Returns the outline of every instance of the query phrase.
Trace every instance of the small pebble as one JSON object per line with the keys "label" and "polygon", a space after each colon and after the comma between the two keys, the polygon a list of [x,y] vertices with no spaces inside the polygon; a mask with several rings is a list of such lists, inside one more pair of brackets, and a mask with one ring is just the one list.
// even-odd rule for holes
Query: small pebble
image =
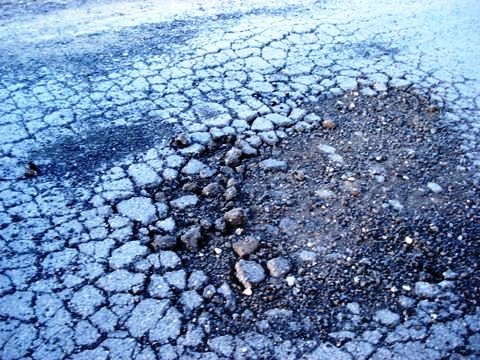
{"label": "small pebble", "polygon": [[428,189],[435,193],[439,193],[442,192],[443,188],[438,184],[433,182],[428,182],[427,185]]}
{"label": "small pebble", "polygon": [[330,119],[326,119],[322,122],[322,126],[324,129],[331,130],[335,129],[336,125],[334,121]]}

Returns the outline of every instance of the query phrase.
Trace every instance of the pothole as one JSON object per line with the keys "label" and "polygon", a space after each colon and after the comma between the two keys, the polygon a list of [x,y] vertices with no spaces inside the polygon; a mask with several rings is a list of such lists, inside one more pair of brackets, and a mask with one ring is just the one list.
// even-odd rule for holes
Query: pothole
{"label": "pothole", "polygon": [[[411,314],[401,306],[401,299],[412,296],[416,281],[439,282],[444,279],[444,273],[450,271],[460,274],[458,285],[468,305],[474,308],[478,300],[479,279],[473,275],[478,269],[478,245],[475,240],[479,233],[478,193],[452,130],[443,128],[439,116],[425,100],[411,94],[393,91],[379,97],[361,97],[350,95],[309,105],[308,111],[319,117],[310,121],[319,125],[307,131],[294,134],[276,146],[260,146],[259,155],[249,158],[240,153],[239,161],[225,162],[225,155],[235,158],[230,141],[224,141],[202,161],[219,170],[213,178],[184,177],[166,194],[168,198],[193,193],[203,200],[194,210],[177,211],[175,217],[180,220],[178,238],[183,259],[195,268],[205,270],[215,287],[227,283],[242,300],[230,309],[217,307],[226,296],[211,293],[205,306],[216,318],[213,333],[228,333],[232,328],[247,332],[252,325],[276,327],[272,317],[279,321],[276,331],[286,334],[290,332],[305,338],[318,337],[346,326],[352,318],[343,314],[345,307],[352,303],[360,304],[365,315],[387,305],[407,319]],[[265,274],[246,286],[235,268],[241,257],[250,264]],[[224,213],[233,209],[243,209],[246,221],[230,226],[224,223]],[[188,238],[200,243],[192,248],[188,251]],[[269,318],[268,326],[261,322]]]}

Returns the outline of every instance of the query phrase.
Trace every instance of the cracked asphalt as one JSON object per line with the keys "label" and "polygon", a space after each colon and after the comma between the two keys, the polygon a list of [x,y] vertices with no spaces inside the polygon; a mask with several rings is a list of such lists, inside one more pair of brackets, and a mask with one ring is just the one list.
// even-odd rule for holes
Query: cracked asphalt
{"label": "cracked asphalt", "polygon": [[[395,284],[400,295],[367,305],[348,298],[333,311],[344,328],[320,337],[321,328],[310,327],[311,337],[299,331],[292,309],[267,306],[244,310],[247,299],[256,299],[256,284],[265,281],[266,269],[299,293],[287,259],[261,266],[254,259],[240,261],[228,274],[199,266],[207,259],[234,259],[231,247],[203,247],[205,229],[233,227],[235,236],[244,236],[244,214],[236,206],[236,176],[244,172],[238,158],[256,155],[322,120],[306,105],[351,96],[375,100],[393,91],[423,98],[446,132],[454,132],[459,148],[458,163],[473,188],[478,190],[479,173],[480,91],[480,3],[474,0],[406,1],[399,5],[386,1],[278,1],[267,4],[260,0],[224,1],[120,2],[69,1],[9,2],[0,5],[0,203],[0,359],[480,359],[480,308],[476,299],[466,300],[460,282],[470,284],[472,294],[478,294],[478,253],[471,255],[472,270],[459,272],[452,263],[433,280],[423,279],[407,284]],[[216,190],[215,185],[198,190],[196,183],[224,177],[226,205],[205,201]],[[234,140],[241,152],[229,151],[224,159],[215,164],[215,148]],[[193,227],[187,219],[219,210],[229,210],[220,221],[202,219]],[[478,191],[466,192],[476,194],[469,201],[469,210],[478,215]],[[226,316],[250,325],[239,327],[215,320]],[[317,257],[315,248],[302,253],[302,262]],[[442,186],[432,181],[426,185],[434,194],[443,191]],[[262,166],[281,170],[284,164],[273,161]],[[321,150],[331,156],[336,151],[324,146]],[[468,235],[478,242],[479,232]]]}

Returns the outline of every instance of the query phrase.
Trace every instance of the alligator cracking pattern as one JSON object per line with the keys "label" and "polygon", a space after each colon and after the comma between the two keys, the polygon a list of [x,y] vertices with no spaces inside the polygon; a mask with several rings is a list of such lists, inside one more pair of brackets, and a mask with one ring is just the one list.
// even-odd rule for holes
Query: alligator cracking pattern
{"label": "alligator cracking pattern", "polygon": [[[170,35],[163,26],[150,25],[127,30],[126,35],[138,32],[154,35],[122,58],[98,64],[65,57],[62,64],[45,62],[41,66],[6,63],[0,79],[0,270],[0,358],[5,359],[218,359],[222,358],[399,359],[436,359],[449,357],[474,359],[480,356],[480,309],[470,314],[463,313],[461,299],[452,289],[435,284],[417,284],[415,315],[402,322],[389,309],[380,309],[369,331],[337,333],[330,341],[317,342],[265,332],[252,326],[252,332],[211,337],[210,315],[202,310],[209,290],[220,292],[225,300],[220,306],[230,307],[244,295],[232,293],[228,284],[211,284],[209,275],[182,261],[181,253],[170,250],[154,251],[150,245],[153,230],[175,235],[180,213],[201,205],[203,200],[197,195],[157,199],[154,190],[185,176],[209,178],[218,170],[197,159],[215,139],[242,135],[246,150],[253,151],[262,143],[273,145],[289,135],[289,128],[310,126],[301,110],[302,104],[355,91],[367,97],[393,89],[408,89],[428,97],[450,126],[461,129],[464,154],[472,166],[478,166],[479,80],[433,60],[427,37],[415,47],[402,47],[402,41],[422,30],[421,20],[393,15],[381,21],[376,16],[355,19],[319,5],[283,9],[280,3],[276,11],[258,9],[247,14],[203,19],[205,30],[198,29],[198,17],[170,23]],[[172,137],[181,131],[189,134],[182,149],[170,147]],[[163,44],[162,51],[147,50],[146,46],[155,42]],[[441,321],[435,321],[435,312],[448,311]],[[359,315],[356,305],[349,306],[353,315]]]}

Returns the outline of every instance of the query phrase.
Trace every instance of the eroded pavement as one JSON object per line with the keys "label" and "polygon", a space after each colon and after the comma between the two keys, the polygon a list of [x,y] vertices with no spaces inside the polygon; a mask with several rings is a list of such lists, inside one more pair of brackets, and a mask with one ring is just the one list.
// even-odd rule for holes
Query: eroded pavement
{"label": "eroded pavement", "polygon": [[[249,216],[238,208],[236,176],[247,177],[239,158],[258,154],[299,132],[330,126],[309,105],[345,95],[373,99],[395,91],[420,97],[437,116],[442,130],[456,134],[459,172],[468,177],[470,199],[464,204],[470,214],[478,213],[480,70],[477,64],[480,55],[479,2],[423,1],[392,5],[382,1],[361,1],[352,6],[349,1],[287,1],[268,4],[258,1],[191,2],[166,3],[77,2],[63,9],[52,7],[13,11],[0,26],[1,52],[0,105],[0,240],[0,346],[2,359],[177,359],[257,358],[362,359],[472,359],[480,357],[480,310],[475,299],[467,299],[456,281],[469,284],[471,293],[478,294],[478,253],[470,254],[470,269],[459,271],[453,262],[432,279],[427,277],[378,293],[378,303],[365,304],[346,298],[335,305],[341,329],[325,335],[320,321],[310,328],[306,337],[292,308],[268,307],[268,299],[256,298],[256,284],[280,278],[295,297],[302,291],[297,259],[288,254],[274,262],[248,257],[249,246],[232,250],[231,241],[217,242],[225,231],[239,239],[249,236],[242,227]],[[313,246],[301,252],[301,262],[323,261],[321,250]],[[453,238],[478,240],[478,226],[465,235],[452,223],[449,230]],[[447,189],[425,176],[425,191],[437,194]],[[283,172],[285,163],[273,159],[264,166]],[[219,271],[203,266],[205,259],[219,259]],[[209,246],[204,232],[214,232],[218,246]],[[226,154],[222,144],[234,144],[224,157],[216,159],[215,151]],[[214,192],[221,192],[222,202],[207,201]],[[245,303],[262,302],[262,306],[245,310]],[[335,156],[335,150],[323,146],[320,151]],[[233,268],[242,250],[246,259]],[[403,205],[393,199],[388,205],[394,209]],[[339,254],[339,261],[348,261],[349,254]],[[221,218],[201,217],[218,212]],[[251,325],[237,328],[238,321]]]}

